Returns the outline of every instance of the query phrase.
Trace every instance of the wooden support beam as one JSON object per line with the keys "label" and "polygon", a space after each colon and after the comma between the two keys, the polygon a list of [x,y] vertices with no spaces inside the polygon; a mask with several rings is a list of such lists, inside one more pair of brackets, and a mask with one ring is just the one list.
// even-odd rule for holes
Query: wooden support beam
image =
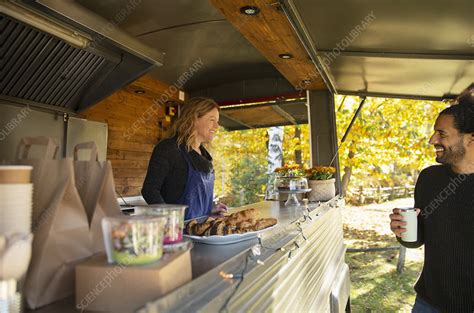
{"label": "wooden support beam", "polygon": [[296,125],[297,125],[297,123],[293,116],[292,116],[288,113],[282,109],[277,105],[273,105],[272,108],[272,109],[291,123],[291,124]]}
{"label": "wooden support beam", "polygon": [[232,117],[225,113],[221,110],[220,113],[221,116],[223,116],[228,119],[238,124],[248,128],[248,129],[252,129],[255,128],[239,120]]}

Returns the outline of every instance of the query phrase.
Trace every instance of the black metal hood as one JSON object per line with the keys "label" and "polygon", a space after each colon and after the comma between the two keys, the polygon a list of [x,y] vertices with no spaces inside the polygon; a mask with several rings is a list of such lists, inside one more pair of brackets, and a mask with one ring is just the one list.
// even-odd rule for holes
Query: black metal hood
{"label": "black metal hood", "polygon": [[144,74],[156,66],[162,65],[163,54],[144,45],[133,37],[119,29],[114,21],[108,21],[72,1],[61,1],[39,0],[38,1],[4,2],[0,3],[0,97],[6,100],[50,108],[57,111],[72,112],[81,112]]}

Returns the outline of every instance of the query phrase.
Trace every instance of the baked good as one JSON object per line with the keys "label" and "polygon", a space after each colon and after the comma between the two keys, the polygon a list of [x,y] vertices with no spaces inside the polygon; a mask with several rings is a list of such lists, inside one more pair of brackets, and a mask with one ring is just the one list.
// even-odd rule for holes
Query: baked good
{"label": "baked good", "polygon": [[192,227],[198,223],[196,219],[192,219],[192,220],[188,222],[185,226],[184,231],[186,234],[190,234],[191,236],[192,232]]}
{"label": "baked good", "polygon": [[227,223],[232,224],[236,224],[243,221],[250,219],[255,218],[258,216],[258,212],[255,208],[251,208],[249,209],[248,209],[231,214],[226,220]]}
{"label": "baked good", "polygon": [[258,210],[252,208],[234,213],[228,216],[218,217],[209,217],[200,223],[195,219],[189,221],[185,228],[185,232],[190,235],[203,236],[238,234],[265,229],[266,228],[275,225],[278,221],[274,218],[263,218],[257,219],[258,214]]}
{"label": "baked good", "polygon": [[227,235],[236,233],[236,226],[231,224],[232,225],[226,225],[224,229],[224,235]]}
{"label": "baked good", "polygon": [[253,229],[253,224],[249,221],[244,221],[240,222],[236,225],[238,234],[239,233],[243,233],[254,230]]}
{"label": "baked good", "polygon": [[213,224],[210,229],[210,235],[224,235],[224,231],[225,227],[226,226],[224,221],[218,221],[214,223]]}
{"label": "baked good", "polygon": [[201,235],[206,237],[211,236],[211,228],[213,227],[210,227]]}
{"label": "baked good", "polygon": [[212,223],[210,222],[205,222],[200,224],[198,223],[194,225],[193,225],[191,229],[192,235],[202,236],[206,230],[212,226]]}
{"label": "baked good", "polygon": [[253,230],[256,231],[264,229],[272,226],[277,224],[277,219],[273,218],[263,218],[258,220],[257,221]]}
{"label": "baked good", "polygon": [[210,217],[206,217],[208,218],[203,222],[206,223],[211,223],[217,219],[214,217],[208,216]]}

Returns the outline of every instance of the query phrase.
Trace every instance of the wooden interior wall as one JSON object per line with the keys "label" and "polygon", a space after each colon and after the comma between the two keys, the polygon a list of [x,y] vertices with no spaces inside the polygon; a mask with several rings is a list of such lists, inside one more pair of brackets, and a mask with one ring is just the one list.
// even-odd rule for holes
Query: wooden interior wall
{"label": "wooden interior wall", "polygon": [[[143,81],[150,83],[150,78],[144,77],[115,93],[89,109],[81,115],[88,120],[108,123],[107,159],[111,160],[116,187],[116,191],[124,196],[130,196],[139,195],[153,148],[161,139],[169,135],[171,123],[165,120],[165,105],[156,105],[160,93],[167,90],[164,85],[160,83],[163,88],[152,92],[143,88]],[[144,94],[135,94],[136,86],[140,86],[139,90],[145,90]],[[171,95],[171,101],[177,101],[178,95]]]}

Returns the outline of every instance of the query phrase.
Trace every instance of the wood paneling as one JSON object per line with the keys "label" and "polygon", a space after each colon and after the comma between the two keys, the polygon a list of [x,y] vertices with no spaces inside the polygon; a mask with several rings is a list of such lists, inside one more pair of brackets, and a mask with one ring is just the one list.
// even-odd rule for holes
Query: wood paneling
{"label": "wood paneling", "polygon": [[161,100],[168,101],[182,102],[187,99],[187,95],[184,93],[181,94],[181,100],[179,90],[175,86],[171,86],[167,84],[154,79],[147,75],[146,74],[123,89],[131,93],[135,93],[136,91],[141,90],[145,91],[145,93],[141,95],[145,98],[155,101],[159,101]]}
{"label": "wood paneling", "polygon": [[[104,122],[108,124],[108,136],[107,159],[111,161],[112,165],[116,189],[117,192],[124,196],[139,195],[147,169],[152,150],[161,139],[169,135],[170,124],[164,121],[165,115],[165,105],[160,103],[161,99],[169,98],[172,102],[181,102],[178,97],[178,92],[175,88],[145,76],[125,87],[84,112],[82,116],[88,120]],[[137,94],[134,90],[144,90],[144,94]],[[160,130],[160,120],[163,124]]]}
{"label": "wood paneling", "polygon": [[127,151],[112,149],[108,148],[108,155],[109,159],[124,160],[144,160],[148,158],[149,158],[150,154],[149,152],[143,152]]}
{"label": "wood paneling", "polygon": [[[295,88],[311,90],[327,89],[315,66],[298,38],[287,18],[281,10],[277,1],[273,0],[211,0],[212,4],[221,11],[228,21],[258,50],[266,57]],[[240,13],[240,8],[245,6],[255,6],[261,9],[259,14],[255,16],[248,16]],[[294,57],[291,59],[280,59],[279,54],[290,53]],[[309,83],[302,82],[309,79]]]}
{"label": "wood paneling", "polygon": [[224,112],[228,115],[233,118],[241,121],[249,125],[256,125],[254,126],[276,124],[284,125],[288,124],[288,120],[287,120],[279,114],[273,110],[271,106],[265,106],[263,107],[255,107],[251,109],[245,110],[225,110]]}
{"label": "wood paneling", "polygon": [[148,164],[148,160],[117,160],[114,159],[110,160],[113,167],[116,168],[139,169],[147,168]]}

